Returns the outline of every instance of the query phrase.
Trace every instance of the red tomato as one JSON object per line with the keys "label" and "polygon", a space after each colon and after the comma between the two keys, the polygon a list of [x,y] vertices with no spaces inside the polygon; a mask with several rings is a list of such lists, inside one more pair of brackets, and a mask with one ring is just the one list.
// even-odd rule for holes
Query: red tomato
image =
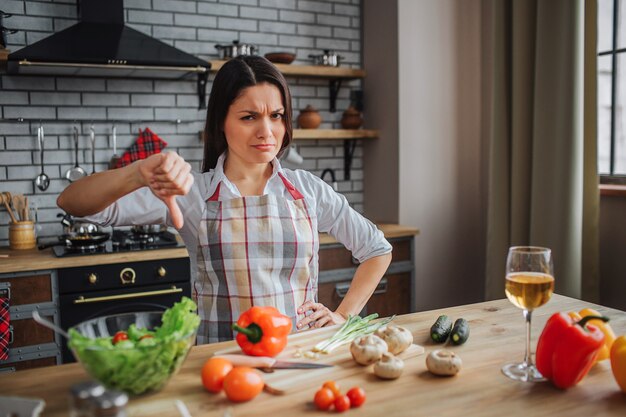
{"label": "red tomato", "polygon": [[349,409],[351,405],[350,400],[347,395],[340,395],[335,399],[334,404],[336,411],[341,412],[347,411]]}
{"label": "red tomato", "polygon": [[142,336],[138,339],[141,340],[149,338],[153,338],[155,336],[148,334]]}
{"label": "red tomato", "polygon": [[334,393],[328,388],[322,388],[316,392],[314,398],[314,402],[316,406],[319,410],[327,410],[331,407],[334,402],[335,398]]}
{"label": "red tomato", "polygon": [[207,391],[211,392],[218,393],[222,390],[224,378],[233,369],[233,365],[227,360],[222,358],[214,357],[206,361],[201,370],[201,377],[203,385]]}
{"label": "red tomato", "polygon": [[359,407],[365,402],[366,398],[365,392],[362,388],[358,387],[353,387],[346,394],[350,401],[351,408],[352,407]]}
{"label": "red tomato", "polygon": [[124,340],[128,340],[128,336],[126,332],[124,331],[118,331],[113,337],[112,342],[113,344],[117,344],[119,342]]}
{"label": "red tomato", "polygon": [[254,398],[262,391],[265,384],[259,372],[249,367],[235,367],[225,376],[223,383],[223,388],[229,400],[236,402],[241,402],[248,401]]}
{"label": "red tomato", "polygon": [[335,398],[341,395],[341,392],[339,387],[337,383],[336,382],[331,380],[332,381],[328,381],[324,382],[323,387],[323,388],[327,388],[331,390],[333,393],[335,397]]}

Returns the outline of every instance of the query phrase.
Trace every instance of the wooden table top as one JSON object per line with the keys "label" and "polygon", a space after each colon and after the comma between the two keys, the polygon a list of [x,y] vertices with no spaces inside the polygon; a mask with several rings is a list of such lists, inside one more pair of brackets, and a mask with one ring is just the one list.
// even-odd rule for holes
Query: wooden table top
{"label": "wooden table top", "polygon": [[[203,390],[200,380],[200,369],[205,360],[216,352],[238,351],[234,342],[197,346],[192,349],[181,370],[161,392],[130,399],[128,416],[178,416],[174,400],[179,399],[185,402],[192,416],[223,416],[228,409],[233,416],[302,415],[330,415],[314,408],[312,401],[315,392],[327,380],[334,379],[344,391],[358,384],[367,392],[367,400],[363,406],[348,412],[350,416],[544,416],[626,416],[626,394],[621,392],[612,375],[609,360],[597,364],[580,384],[566,391],[556,389],[548,382],[526,383],[509,380],[499,370],[505,362],[522,360],[525,335],[523,313],[505,299],[399,316],[393,321],[412,330],[414,342],[425,347],[426,353],[440,347],[429,342],[429,328],[439,315],[444,313],[455,319],[463,316],[470,322],[471,333],[467,344],[450,348],[463,359],[463,369],[456,377],[437,377],[430,374],[425,367],[425,354],[405,357],[405,371],[399,379],[392,381],[379,380],[372,373],[371,367],[360,367],[353,362],[346,346],[317,360],[337,366],[318,370],[281,370],[263,376],[268,384],[287,390],[284,396],[274,396],[264,392],[250,402],[239,404],[230,403],[223,394],[211,394]],[[43,416],[66,416],[68,391],[71,385],[88,378],[79,363],[0,375],[0,395],[38,397],[47,401]],[[615,334],[626,334],[626,313],[555,294],[549,303],[535,311],[533,319],[533,347],[549,315],[557,311],[572,311],[591,306],[610,317]],[[319,341],[328,338],[337,328],[327,328],[291,335],[288,347],[279,357],[292,360],[296,348],[309,348]]]}
{"label": "wooden table top", "polygon": [[[154,250],[133,251],[108,254],[103,254],[65,257],[55,257],[51,249],[40,250],[36,249],[26,250],[12,250],[7,247],[0,247],[0,273],[24,272],[76,267],[132,262],[188,257],[188,253],[185,247]],[[387,239],[402,237],[407,237],[419,234],[419,229],[395,224],[377,224]],[[324,233],[320,233],[320,244],[327,244],[338,243],[335,239]]]}

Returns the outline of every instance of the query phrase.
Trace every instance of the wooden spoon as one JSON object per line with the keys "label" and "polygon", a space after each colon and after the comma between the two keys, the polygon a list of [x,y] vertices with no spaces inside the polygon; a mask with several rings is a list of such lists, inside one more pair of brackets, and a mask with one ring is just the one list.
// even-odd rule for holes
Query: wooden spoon
{"label": "wooden spoon", "polygon": [[11,200],[13,208],[14,209],[19,220],[22,221],[24,220],[23,216],[21,200],[21,195],[14,195]]}
{"label": "wooden spoon", "polygon": [[[10,216],[13,223],[18,223],[15,216],[14,215],[9,204],[10,200],[10,193],[4,192],[0,194],[0,198],[2,198],[2,202],[5,206],[6,209]],[[8,193],[8,197],[7,199],[7,195]]]}

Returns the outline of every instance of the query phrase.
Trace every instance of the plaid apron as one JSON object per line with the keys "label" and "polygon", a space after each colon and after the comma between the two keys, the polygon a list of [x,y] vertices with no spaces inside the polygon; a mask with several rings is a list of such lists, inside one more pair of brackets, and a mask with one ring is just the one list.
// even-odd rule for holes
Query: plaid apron
{"label": "plaid apron", "polygon": [[199,245],[197,253],[198,275],[193,285],[194,294],[202,321],[198,333],[197,344],[230,340],[234,338],[231,326],[243,312],[252,306],[273,306],[292,319],[295,328],[298,307],[307,300],[317,301],[318,253],[319,244],[315,214],[309,212],[303,196],[283,175],[278,173],[293,200],[273,195],[241,197],[219,202],[220,182],[215,192],[206,202],[199,230]]}

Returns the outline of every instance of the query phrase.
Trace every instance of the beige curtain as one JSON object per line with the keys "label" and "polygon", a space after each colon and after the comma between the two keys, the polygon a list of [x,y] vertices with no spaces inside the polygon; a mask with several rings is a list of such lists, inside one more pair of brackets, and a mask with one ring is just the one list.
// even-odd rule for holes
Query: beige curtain
{"label": "beige curtain", "polygon": [[534,245],[550,247],[553,252],[557,293],[593,301],[598,301],[598,187],[596,137],[596,1],[572,0],[489,0],[484,3],[488,40],[484,61],[490,65],[487,90],[490,98],[488,121],[489,161],[485,299],[503,298],[505,259],[509,245]]}

